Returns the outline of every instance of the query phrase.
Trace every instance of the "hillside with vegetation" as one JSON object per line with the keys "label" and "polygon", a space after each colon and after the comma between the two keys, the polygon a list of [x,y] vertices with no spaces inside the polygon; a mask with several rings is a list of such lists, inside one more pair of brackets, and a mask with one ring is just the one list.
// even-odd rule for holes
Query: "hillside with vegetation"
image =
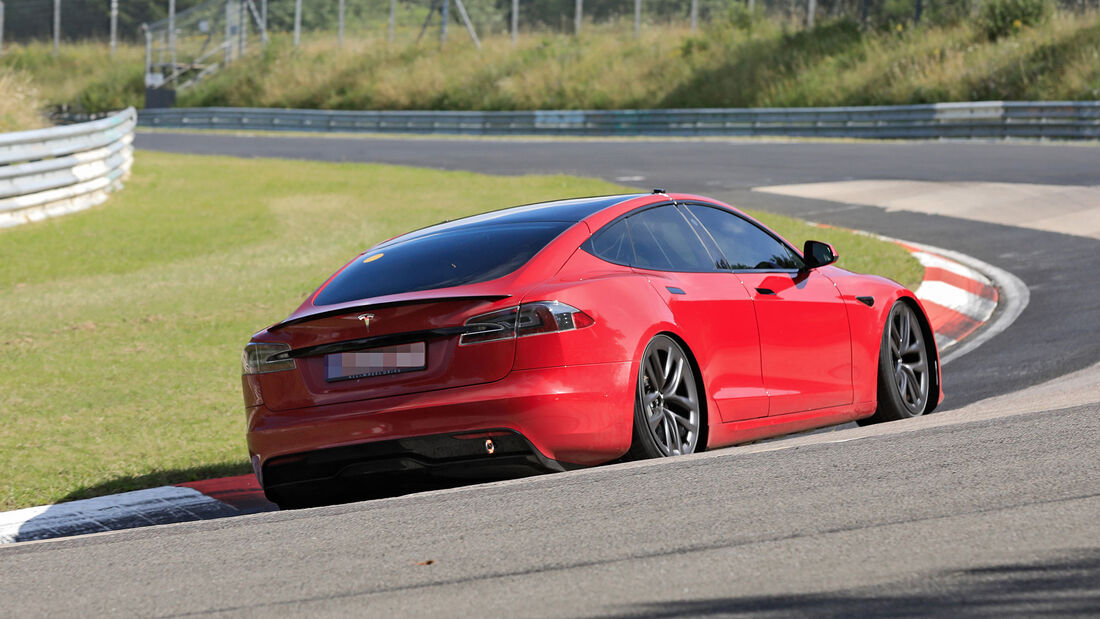
{"label": "hillside with vegetation", "polygon": [[[179,93],[180,106],[241,106],[338,109],[409,109],[484,110],[873,105],[979,100],[1092,100],[1100,98],[1100,22],[1095,13],[1039,14],[1034,20],[975,18],[942,25],[863,27],[850,20],[824,21],[810,31],[734,11],[727,19],[710,22],[693,35],[684,25],[649,26],[635,39],[628,24],[588,26],[580,37],[554,33],[522,33],[517,45],[504,33],[486,37],[479,51],[457,30],[444,48],[436,41],[386,43],[384,29],[350,32],[342,48],[331,33],[307,33],[300,48],[294,48],[288,35],[274,35],[270,44],[197,86]],[[30,77],[42,103],[95,112],[142,104],[142,49],[124,46],[115,61],[106,62],[106,46],[91,43],[63,46],[61,58],[53,58],[46,43],[7,46],[0,63]]]}

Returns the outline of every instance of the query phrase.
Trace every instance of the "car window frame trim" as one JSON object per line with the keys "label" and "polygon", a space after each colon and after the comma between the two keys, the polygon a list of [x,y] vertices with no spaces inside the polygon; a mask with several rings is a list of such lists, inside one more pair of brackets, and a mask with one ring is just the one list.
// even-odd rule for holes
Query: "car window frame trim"
{"label": "car window frame trim", "polygon": [[[764,273],[795,274],[802,273],[805,269],[776,268],[772,269],[726,269],[716,268],[712,270],[677,270],[655,269],[634,264],[626,264],[610,260],[594,253],[594,240],[608,229],[622,221],[646,211],[664,206],[683,207],[676,210],[684,217],[697,221],[711,237],[713,243],[728,265],[728,259],[724,254],[713,235],[686,207],[692,205],[715,209],[739,218],[767,235],[794,252],[805,263],[803,254],[782,238],[744,216],[734,211],[715,204],[695,200],[687,201],[671,200],[648,205],[631,210],[616,217],[592,233],[577,248],[598,259],[617,266],[666,273]],[[631,249],[636,262],[637,256],[632,235],[628,224],[626,233],[631,242]],[[710,252],[706,243],[699,239],[700,243],[709,256]],[[694,230],[695,226],[688,219],[688,223]]]}
{"label": "car window frame trim", "polygon": [[[736,217],[759,230],[793,252],[804,263],[804,267],[799,269],[779,268],[758,269],[754,268],[744,269],[723,269],[724,272],[741,273],[785,273],[796,274],[805,271],[805,259],[804,255],[784,239],[761,225],[734,211],[712,204],[699,201],[687,201],[680,203],[691,217],[701,225],[711,237],[715,245],[721,250],[713,234],[702,221],[695,217],[687,207],[692,205],[707,208],[712,208]],[[728,258],[723,253],[723,258],[729,263]]]}

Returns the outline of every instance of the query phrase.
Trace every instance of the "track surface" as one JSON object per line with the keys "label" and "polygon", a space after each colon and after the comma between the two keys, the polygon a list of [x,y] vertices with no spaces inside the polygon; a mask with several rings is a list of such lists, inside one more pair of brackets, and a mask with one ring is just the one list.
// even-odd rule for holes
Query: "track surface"
{"label": "track surface", "polygon": [[[1006,393],[1096,363],[1100,302],[1089,272],[1100,254],[1098,241],[929,216],[756,194],[752,186],[862,178],[1097,184],[1100,149],[976,144],[811,144],[636,142],[608,143],[252,138],[143,133],[136,145],[174,151],[376,161],[509,173],[561,171],[606,177],[645,176],[635,184],[706,193],[746,207],[763,208],[959,250],[1011,271],[1030,285],[1032,302],[1010,330],[946,367],[947,411],[924,419],[828,433],[656,462],[637,463],[301,512],[273,513],[0,548],[0,614],[319,614],[552,615],[637,614],[874,615],[925,614],[975,615],[1100,614],[1100,452],[1100,405],[1076,383],[1030,397],[1039,405],[1012,410],[1026,395],[959,408],[990,395]],[[1073,404],[1054,403],[1067,392],[1079,394]]]}

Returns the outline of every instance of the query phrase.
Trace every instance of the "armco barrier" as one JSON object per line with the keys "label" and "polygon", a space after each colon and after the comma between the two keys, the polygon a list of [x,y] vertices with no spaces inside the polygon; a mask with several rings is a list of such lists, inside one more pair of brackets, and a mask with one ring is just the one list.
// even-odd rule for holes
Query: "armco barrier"
{"label": "armco barrier", "polygon": [[133,107],[97,121],[38,130],[0,134],[0,227],[6,227],[81,210],[103,202],[109,192],[120,188],[132,165],[132,144],[137,115]]}
{"label": "armco barrier", "polygon": [[1100,139],[1100,102],[985,102],[863,107],[640,110],[577,110],[498,112],[372,111],[342,111],[253,108],[182,108],[145,110],[140,113],[140,125],[147,127],[203,129],[487,135],[652,136],[780,136],[900,139],[971,138],[995,139],[1002,138]]}

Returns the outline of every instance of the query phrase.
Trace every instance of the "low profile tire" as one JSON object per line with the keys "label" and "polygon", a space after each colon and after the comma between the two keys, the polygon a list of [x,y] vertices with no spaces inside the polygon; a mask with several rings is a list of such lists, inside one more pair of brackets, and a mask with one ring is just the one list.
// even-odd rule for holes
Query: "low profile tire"
{"label": "low profile tire", "polygon": [[632,459],[656,458],[693,453],[701,448],[700,437],[703,426],[701,398],[690,359],[682,347],[673,338],[659,334],[649,342],[642,356],[637,377],[632,446],[628,456]]}
{"label": "low profile tire", "polygon": [[920,318],[915,310],[906,302],[897,301],[891,309],[885,325],[880,345],[877,394],[878,406],[873,416],[857,421],[861,425],[911,418],[922,415],[928,408],[933,378],[931,374],[932,365],[929,358],[929,350]]}

